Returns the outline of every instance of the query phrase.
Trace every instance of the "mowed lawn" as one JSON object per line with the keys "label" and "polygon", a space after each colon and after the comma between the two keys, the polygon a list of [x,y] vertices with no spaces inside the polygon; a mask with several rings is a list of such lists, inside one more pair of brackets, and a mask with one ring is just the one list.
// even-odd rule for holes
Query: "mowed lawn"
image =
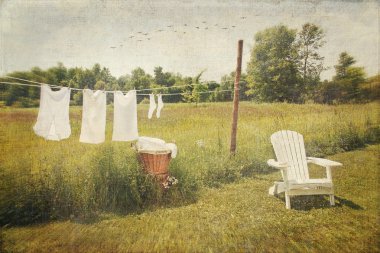
{"label": "mowed lawn", "polygon": [[90,224],[81,224],[74,221],[56,222],[34,226],[6,229],[3,233],[3,250],[10,252],[379,252],[378,187],[379,146],[371,146],[365,149],[335,155],[328,158],[342,162],[344,166],[333,171],[333,177],[336,189],[336,207],[330,207],[327,198],[314,196],[308,197],[298,197],[293,200],[294,209],[286,210],[283,198],[270,197],[266,192],[273,181],[279,179],[279,172],[241,180],[237,183],[225,185],[219,189],[206,188],[202,190],[200,198],[196,203],[180,207],[158,209],[140,214],[123,216],[103,215],[101,220]]}
{"label": "mowed lawn", "polygon": [[[232,103],[209,103],[196,106],[187,104],[166,104],[159,119],[147,120],[148,105],[138,105],[140,135],[157,137],[176,142],[179,149],[178,157],[172,160],[169,173],[180,178],[179,184],[169,191],[173,191],[171,204],[153,201],[150,205],[142,205],[137,212],[128,211],[124,214],[98,207],[92,210],[91,201],[100,199],[99,203],[107,203],[105,198],[110,195],[96,195],[93,185],[101,186],[97,172],[104,167],[115,175],[114,180],[135,168],[135,154],[129,143],[110,142],[112,131],[112,107],[108,109],[106,142],[99,145],[79,144],[81,107],[71,107],[72,137],[60,142],[46,141],[33,133],[32,129],[37,113],[36,109],[0,108],[0,173],[7,176],[1,179],[0,201],[7,203],[17,198],[16,205],[1,205],[9,216],[22,209],[22,205],[33,195],[32,184],[23,191],[15,189],[22,186],[31,177],[42,178],[42,186],[47,185],[54,196],[62,196],[68,199],[54,199],[55,209],[68,203],[74,203],[83,216],[85,209],[99,214],[94,220],[83,220],[75,213],[54,221],[21,226],[8,225],[2,228],[0,235],[0,251],[9,252],[379,252],[379,145],[363,145],[376,142],[376,132],[379,128],[379,104],[327,106],[323,105],[257,104],[242,102],[239,115],[237,155],[232,158],[228,155],[232,107]],[[341,162],[345,166],[332,169],[336,198],[336,207],[330,207],[327,197],[318,196],[292,198],[292,210],[286,210],[283,195],[278,198],[268,195],[268,188],[281,177],[278,171],[270,170],[265,164],[267,159],[274,158],[269,138],[272,133],[282,129],[294,130],[304,134],[308,155],[326,155],[330,159]],[[311,176],[324,176],[324,168],[311,167]],[[39,202],[35,207],[44,206],[44,194],[35,197]],[[119,190],[120,182],[110,184]],[[125,200],[126,206],[130,207],[131,203]],[[122,190],[113,193],[123,195]],[[24,194],[19,199],[17,194]]]}

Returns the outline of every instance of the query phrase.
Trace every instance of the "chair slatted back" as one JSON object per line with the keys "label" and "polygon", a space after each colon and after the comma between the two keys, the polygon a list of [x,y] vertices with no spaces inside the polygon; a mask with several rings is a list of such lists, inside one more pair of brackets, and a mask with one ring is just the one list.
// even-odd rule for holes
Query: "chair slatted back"
{"label": "chair slatted back", "polygon": [[271,135],[271,142],[273,146],[278,162],[286,162],[291,166],[288,170],[288,179],[290,180],[303,181],[309,178],[309,174],[303,136],[296,132],[288,130],[282,130],[275,133]]}

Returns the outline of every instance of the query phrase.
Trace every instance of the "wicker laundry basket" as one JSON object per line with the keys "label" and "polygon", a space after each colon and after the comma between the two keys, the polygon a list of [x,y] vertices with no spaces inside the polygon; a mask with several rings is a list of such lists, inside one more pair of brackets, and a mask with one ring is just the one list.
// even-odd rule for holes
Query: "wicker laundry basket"
{"label": "wicker laundry basket", "polygon": [[146,173],[153,175],[159,180],[161,181],[165,181],[169,175],[168,170],[169,165],[171,158],[171,151],[167,150],[163,151],[139,150],[138,150],[138,159],[139,161]]}

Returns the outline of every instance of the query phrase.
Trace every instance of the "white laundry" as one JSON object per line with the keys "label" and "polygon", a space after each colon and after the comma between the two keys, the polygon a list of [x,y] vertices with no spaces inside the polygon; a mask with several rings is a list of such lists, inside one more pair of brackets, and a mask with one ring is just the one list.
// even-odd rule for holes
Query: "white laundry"
{"label": "white laundry", "polygon": [[158,99],[158,104],[156,113],[156,117],[159,118],[160,118],[160,113],[162,109],[164,106],[162,99],[162,94],[159,94],[157,95]]}
{"label": "white laundry", "polygon": [[177,148],[176,144],[172,143],[166,143],[165,145],[167,149],[169,149],[171,152],[171,157],[174,158],[177,156],[178,149]]}
{"label": "white laundry", "polygon": [[148,114],[148,118],[151,119],[154,111],[156,109],[156,105],[155,101],[154,94],[149,94],[149,101],[150,101]]}
{"label": "white laundry", "polygon": [[136,90],[130,91],[124,96],[121,91],[116,91],[114,94],[114,113],[113,132],[112,141],[130,141],[138,139],[137,116],[137,109]]}
{"label": "white laundry", "polygon": [[140,150],[162,150],[163,146],[164,148],[165,141],[157,138],[148,137],[142,136],[143,137],[139,137],[137,143],[137,148]]}
{"label": "white laundry", "polygon": [[148,137],[142,136],[144,137],[139,137],[137,143],[137,149],[139,150],[152,151],[166,151],[166,150],[171,152],[171,157],[174,158],[178,155],[177,154],[178,150],[176,144],[172,143],[166,143],[164,140],[156,138]]}
{"label": "white laundry", "polygon": [[61,140],[69,137],[71,133],[69,118],[70,88],[64,87],[57,91],[52,91],[48,85],[41,85],[40,104],[39,111],[36,124],[34,125],[33,129],[36,134],[48,140]]}
{"label": "white laundry", "polygon": [[95,92],[88,89],[83,89],[83,104],[82,121],[80,138],[80,142],[96,144],[104,142],[105,138],[106,111],[106,95],[104,91],[99,90]]}

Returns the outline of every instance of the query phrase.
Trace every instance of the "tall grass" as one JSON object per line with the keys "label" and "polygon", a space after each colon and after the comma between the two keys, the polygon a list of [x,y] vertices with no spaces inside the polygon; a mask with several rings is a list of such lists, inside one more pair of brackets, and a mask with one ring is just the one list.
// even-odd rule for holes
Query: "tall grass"
{"label": "tall grass", "polygon": [[265,160],[274,157],[269,139],[273,132],[283,129],[294,130],[304,134],[308,156],[323,156],[363,147],[368,143],[379,143],[380,136],[378,104],[328,106],[322,105],[257,104],[243,102],[240,106],[236,156],[229,157],[229,139],[231,123],[231,103],[218,103],[193,105],[185,104],[166,104],[160,119],[146,119],[148,105],[138,105],[140,135],[157,137],[170,141],[175,141],[179,148],[179,155],[170,163],[170,173],[179,180],[179,184],[167,190],[163,190],[152,178],[142,172],[130,143],[111,142],[112,126],[112,108],[108,108],[106,136],[107,142],[97,145],[83,144],[78,141],[81,121],[81,107],[71,107],[71,117],[72,135],[69,139],[58,142],[46,141],[33,133],[32,129],[37,113],[37,109],[18,109],[6,108],[0,110],[0,143],[1,147],[0,168],[0,224],[22,224],[68,218],[84,222],[94,220],[101,212],[112,212],[124,214],[143,211],[161,206],[179,205],[197,200],[199,187],[214,187],[224,183],[233,182],[244,176],[254,176],[259,173],[270,173]]}

